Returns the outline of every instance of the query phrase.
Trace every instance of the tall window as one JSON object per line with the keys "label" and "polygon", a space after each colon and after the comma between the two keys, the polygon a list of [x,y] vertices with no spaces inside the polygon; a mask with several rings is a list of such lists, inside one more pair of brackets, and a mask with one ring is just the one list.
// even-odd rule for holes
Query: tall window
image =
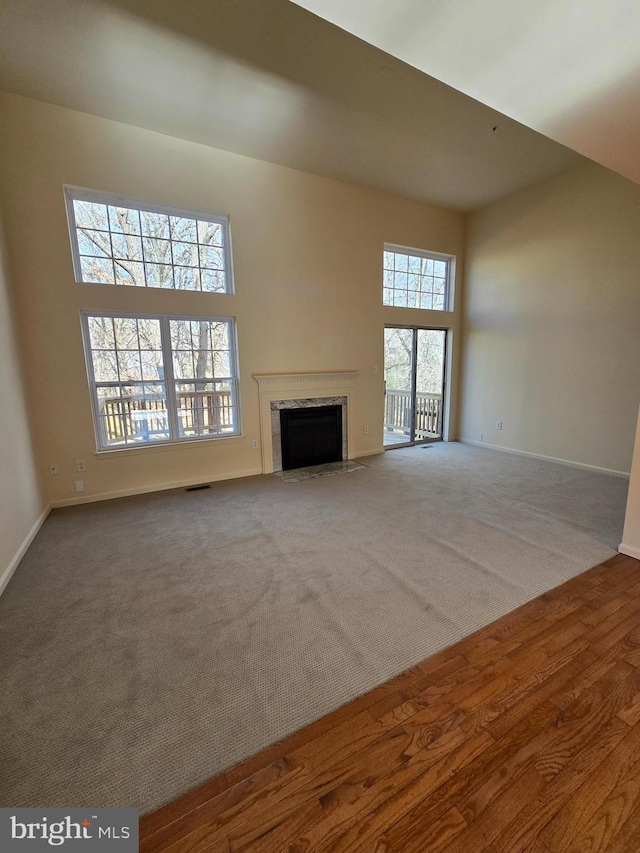
{"label": "tall window", "polygon": [[228,221],[226,217],[191,213],[133,201],[109,194],[90,191],[72,187],[65,187],[75,276],[77,282],[224,293],[233,293]]}
{"label": "tall window", "polygon": [[239,429],[238,390],[234,320],[227,318],[196,318],[161,316],[126,316],[86,312],[82,317],[88,375],[93,401],[98,449],[238,435]]}
{"label": "tall window", "polygon": [[444,255],[385,245],[383,256],[383,305],[390,306],[417,308],[440,311],[451,310],[450,301],[450,281],[452,273],[452,257]]}

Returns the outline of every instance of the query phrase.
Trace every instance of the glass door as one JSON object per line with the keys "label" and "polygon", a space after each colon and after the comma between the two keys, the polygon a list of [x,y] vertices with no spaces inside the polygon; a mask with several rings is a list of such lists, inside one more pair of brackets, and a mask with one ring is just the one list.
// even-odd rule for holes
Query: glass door
{"label": "glass door", "polygon": [[384,447],[413,444],[414,439],[412,426],[414,419],[413,409],[415,373],[414,368],[414,330],[409,328],[386,327],[384,331],[385,337],[384,367],[385,397]]}
{"label": "glass door", "polygon": [[441,440],[443,433],[444,390],[446,357],[446,330],[411,327],[386,327],[385,332],[385,391],[384,446],[388,448]]}
{"label": "glass door", "polygon": [[438,329],[426,329],[420,328],[415,330],[416,340],[416,354],[415,369],[416,373],[415,390],[415,442],[441,440],[443,432],[444,389],[446,349],[446,331]]}

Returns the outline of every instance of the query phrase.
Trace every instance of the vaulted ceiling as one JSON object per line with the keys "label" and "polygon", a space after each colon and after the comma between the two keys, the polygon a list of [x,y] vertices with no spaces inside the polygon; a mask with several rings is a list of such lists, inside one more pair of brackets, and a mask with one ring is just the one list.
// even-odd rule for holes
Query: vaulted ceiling
{"label": "vaulted ceiling", "polygon": [[343,180],[351,181],[460,210],[471,210],[580,162],[580,156],[287,0],[0,0],[0,88],[38,99],[216,147]]}
{"label": "vaulted ceiling", "polygon": [[342,28],[458,90],[635,181],[640,180],[640,2],[633,0],[470,0],[292,0]]}

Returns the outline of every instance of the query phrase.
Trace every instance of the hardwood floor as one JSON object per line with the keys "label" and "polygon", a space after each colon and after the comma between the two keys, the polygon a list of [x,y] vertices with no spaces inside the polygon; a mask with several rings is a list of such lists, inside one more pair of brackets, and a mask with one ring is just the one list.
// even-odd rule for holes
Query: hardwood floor
{"label": "hardwood floor", "polygon": [[584,853],[588,851],[635,853],[640,850],[640,561],[619,555],[544,595],[141,820],[141,853],[235,853],[240,850],[255,853],[360,853],[471,853]]}

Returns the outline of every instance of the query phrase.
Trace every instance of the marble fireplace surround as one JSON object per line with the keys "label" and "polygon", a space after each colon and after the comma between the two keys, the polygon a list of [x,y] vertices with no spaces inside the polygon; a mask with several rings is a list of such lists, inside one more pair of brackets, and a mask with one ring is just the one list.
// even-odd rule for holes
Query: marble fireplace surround
{"label": "marble fireplace surround", "polygon": [[280,410],[284,408],[297,408],[327,405],[343,405],[343,460],[353,459],[353,430],[352,397],[359,371],[340,371],[326,373],[253,374],[259,388],[261,445],[262,455],[262,471],[266,474],[282,470],[280,438]]}

